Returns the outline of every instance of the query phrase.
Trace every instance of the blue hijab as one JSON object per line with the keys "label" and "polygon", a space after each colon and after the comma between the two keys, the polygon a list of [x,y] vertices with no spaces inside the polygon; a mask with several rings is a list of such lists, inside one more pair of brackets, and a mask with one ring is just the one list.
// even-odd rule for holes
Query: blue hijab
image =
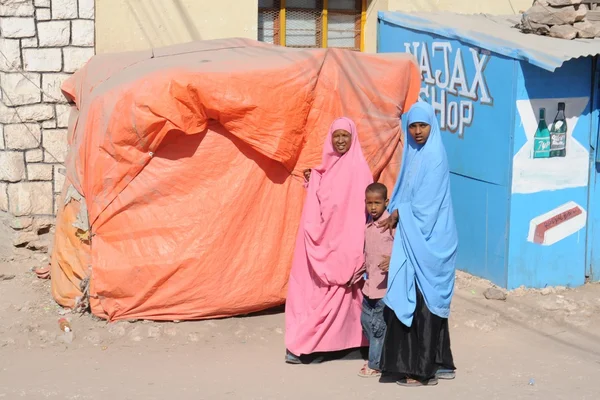
{"label": "blue hijab", "polygon": [[[389,207],[389,213],[398,209],[399,219],[390,265],[387,292],[384,303],[393,310],[400,321],[406,326],[411,327],[416,304],[416,284],[421,292],[428,308],[434,314],[443,318],[448,318],[450,313],[450,305],[454,290],[456,253],[458,242],[450,191],[448,162],[434,110],[428,103],[418,102],[411,107],[406,118],[406,136],[401,173],[395,185]],[[424,145],[417,144],[408,132],[408,126],[417,122],[424,122],[431,126],[430,136]]]}

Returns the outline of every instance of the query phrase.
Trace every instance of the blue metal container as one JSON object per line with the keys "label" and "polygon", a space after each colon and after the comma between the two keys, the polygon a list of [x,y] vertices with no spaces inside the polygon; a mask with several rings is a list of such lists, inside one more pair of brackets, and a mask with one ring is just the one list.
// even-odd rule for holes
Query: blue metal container
{"label": "blue metal container", "polygon": [[[600,153],[597,148],[599,128],[599,68],[596,54],[600,54],[600,40],[564,40],[523,34],[513,27],[519,21],[513,17],[470,16],[445,13],[407,14],[383,11],[379,15],[378,52],[406,52],[414,55],[422,73],[421,99],[433,105],[439,120],[450,163],[453,200],[460,240],[458,260],[458,268],[510,289],[518,287],[579,286],[588,279],[600,281]],[[536,134],[542,110],[551,135],[549,139]],[[534,145],[552,145],[552,152],[534,152]],[[558,132],[567,124],[566,134]],[[565,113],[557,112],[561,103]]]}

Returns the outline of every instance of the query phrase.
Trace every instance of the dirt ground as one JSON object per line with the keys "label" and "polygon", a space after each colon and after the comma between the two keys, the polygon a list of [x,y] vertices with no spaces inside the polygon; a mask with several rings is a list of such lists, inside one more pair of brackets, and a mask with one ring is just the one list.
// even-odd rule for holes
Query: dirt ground
{"label": "dirt ground", "polygon": [[[0,274],[15,278],[0,281],[0,399],[286,399],[373,399],[384,398],[425,399],[434,396],[449,399],[599,399],[599,386],[596,380],[600,371],[600,285],[588,285],[574,290],[516,291],[509,293],[507,301],[486,300],[482,294],[491,284],[459,272],[451,319],[451,335],[455,360],[458,369],[455,381],[443,381],[436,387],[406,388],[357,377],[361,360],[334,361],[316,365],[284,365],[284,315],[279,311],[256,316],[197,322],[157,323],[147,321],[107,323],[87,315],[72,315],[58,307],[50,297],[50,281],[38,279],[30,269],[48,262],[42,254],[33,258],[17,255],[0,261]],[[62,316],[70,317],[75,336],[71,343],[67,343],[56,322]]]}

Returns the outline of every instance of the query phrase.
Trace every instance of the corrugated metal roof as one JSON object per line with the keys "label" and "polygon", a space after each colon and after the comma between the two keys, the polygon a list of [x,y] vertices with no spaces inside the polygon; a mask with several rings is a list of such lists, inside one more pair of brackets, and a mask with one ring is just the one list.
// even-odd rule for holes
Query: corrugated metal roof
{"label": "corrugated metal roof", "polygon": [[446,38],[459,40],[465,43],[509,57],[525,61],[549,71],[553,71],[561,66],[564,62],[575,58],[591,56],[600,54],[600,39],[583,39],[567,40],[522,33],[513,26],[520,22],[520,15],[504,16],[495,16],[483,14],[470,15],[441,12],[426,12],[412,13],[390,12],[379,12],[379,19],[391,24],[418,31],[432,33]]}

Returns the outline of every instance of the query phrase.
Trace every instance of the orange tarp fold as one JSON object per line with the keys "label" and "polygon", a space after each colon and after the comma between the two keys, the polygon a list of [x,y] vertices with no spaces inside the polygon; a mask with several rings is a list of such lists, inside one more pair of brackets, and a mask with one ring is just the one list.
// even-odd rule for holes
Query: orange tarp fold
{"label": "orange tarp fold", "polygon": [[[417,99],[420,83],[419,70],[411,57],[398,54],[366,54],[334,49],[301,50],[278,47],[242,38],[198,42],[133,53],[98,55],[63,84],[63,92],[75,104],[69,127],[69,152],[66,163],[67,180],[61,197],[52,262],[52,293],[62,306],[73,307],[80,292],[80,280],[90,275],[89,295],[92,313],[109,320],[130,319],[176,320],[232,316],[263,310],[283,303],[304,196],[302,170],[319,165],[324,138],[333,119],[344,115],[356,121],[363,150],[374,176],[391,188],[399,171],[402,145],[399,115]],[[81,240],[81,219],[89,223],[90,242]],[[81,200],[64,201],[68,192],[81,194]]]}

